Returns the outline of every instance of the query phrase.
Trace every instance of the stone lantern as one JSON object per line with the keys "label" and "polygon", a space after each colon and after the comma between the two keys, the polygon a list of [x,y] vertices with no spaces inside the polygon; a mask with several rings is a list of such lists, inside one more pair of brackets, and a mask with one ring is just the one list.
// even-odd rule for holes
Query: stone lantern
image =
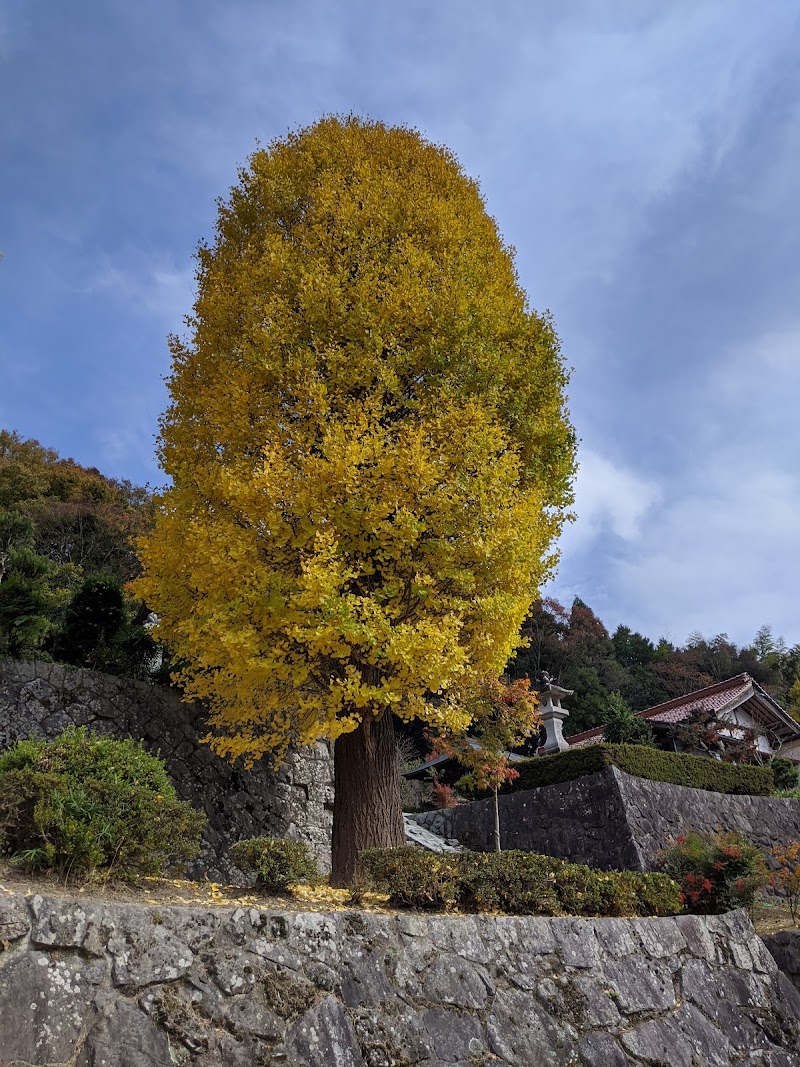
{"label": "stone lantern", "polygon": [[575,691],[565,689],[555,684],[548,672],[542,672],[539,693],[539,709],[541,717],[541,721],[546,733],[544,743],[540,750],[542,754],[551,754],[568,749],[569,745],[563,735],[562,728],[562,722],[569,714],[568,710],[561,706],[561,698],[571,696]]}

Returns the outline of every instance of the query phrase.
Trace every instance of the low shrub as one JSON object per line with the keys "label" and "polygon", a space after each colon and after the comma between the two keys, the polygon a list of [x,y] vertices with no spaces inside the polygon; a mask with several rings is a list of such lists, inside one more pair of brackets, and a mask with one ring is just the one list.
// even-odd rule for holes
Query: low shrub
{"label": "low shrub", "polygon": [[616,880],[615,876],[577,864],[566,864],[555,872],[556,889],[561,908],[565,913],[578,915],[603,913],[603,895],[601,891],[601,878],[609,878],[610,883]]}
{"label": "low shrub", "polygon": [[106,738],[72,727],[51,741],[26,740],[16,743],[0,755],[0,850],[28,871],[52,869],[66,876],[85,876],[97,872],[123,879],[160,872],[169,860],[187,860],[197,855],[206,816],[178,798],[161,760],[145,751],[139,742]]}
{"label": "low shrub", "polygon": [[510,914],[571,915],[665,915],[680,912],[680,887],[664,873],[642,874],[635,872],[603,871],[526,851],[510,850],[498,853],[463,852],[459,854],[433,854],[408,845],[401,848],[366,850],[360,856],[366,888],[389,893],[389,901],[393,906],[441,910],[452,906],[468,912],[502,911]]}
{"label": "low shrub", "polygon": [[682,909],[681,890],[675,879],[665,872],[648,872],[637,874],[633,872],[621,872],[624,880],[627,876],[635,875],[636,910],[640,916],[654,916],[676,914]]}
{"label": "low shrub", "polygon": [[756,893],[769,882],[769,873],[762,852],[739,834],[731,832],[708,836],[692,832],[678,837],[673,845],[662,853],[661,864],[664,872],[680,884],[683,910],[693,913],[722,913],[737,907],[752,907]]}
{"label": "low shrub", "polygon": [[388,892],[390,903],[399,907],[440,910],[455,904],[457,895],[458,854],[442,854],[427,852],[410,845],[395,848],[363,850],[359,855],[362,884],[368,888]]}
{"label": "low shrub", "polygon": [[240,841],[229,847],[228,854],[232,862],[242,871],[255,874],[257,887],[271,893],[287,893],[291,886],[304,883],[315,885],[322,879],[319,870],[305,842],[281,838],[258,837]]}
{"label": "low shrub", "polygon": [[475,912],[501,911],[513,914],[533,914],[556,915],[561,909],[555,872],[564,866],[563,862],[531,852],[508,851],[497,853],[462,852],[456,859],[457,903],[464,910]]}
{"label": "low shrub", "polygon": [[773,773],[769,767],[731,764],[705,757],[664,751],[639,745],[592,744],[553,755],[536,757],[514,764],[520,775],[504,792],[535,788],[572,780],[598,772],[611,765],[629,774],[653,780],[729,794],[770,795],[774,789]]}

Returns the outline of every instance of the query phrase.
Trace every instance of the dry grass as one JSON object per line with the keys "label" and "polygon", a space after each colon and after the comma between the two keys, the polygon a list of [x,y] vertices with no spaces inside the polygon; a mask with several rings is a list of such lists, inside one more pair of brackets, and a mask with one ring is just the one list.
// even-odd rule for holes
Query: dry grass
{"label": "dry grass", "polygon": [[788,906],[781,898],[770,895],[762,898],[753,909],[752,918],[755,929],[760,934],[771,934],[781,930],[798,929],[798,923],[793,920]]}
{"label": "dry grass", "polygon": [[[97,879],[67,882],[51,873],[34,876],[22,873],[8,863],[0,862],[0,892],[31,896],[37,893],[64,898],[82,897],[107,903],[133,903],[169,906],[235,907],[239,906],[296,911],[311,911],[324,912],[353,910],[350,890],[332,888],[326,885],[316,887],[298,886],[288,895],[267,895],[255,891],[213,882],[163,878],[142,877],[135,883]],[[358,902],[359,911],[388,911],[387,896],[367,892]]]}

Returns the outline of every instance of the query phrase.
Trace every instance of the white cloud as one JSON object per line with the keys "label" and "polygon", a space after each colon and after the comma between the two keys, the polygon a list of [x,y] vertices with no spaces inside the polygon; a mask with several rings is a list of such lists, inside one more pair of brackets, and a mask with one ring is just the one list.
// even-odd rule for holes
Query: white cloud
{"label": "white cloud", "polygon": [[750,640],[760,624],[769,622],[777,632],[784,632],[790,641],[800,640],[797,606],[800,601],[800,572],[788,562],[795,558],[800,516],[800,478],[785,473],[764,471],[755,463],[745,470],[730,463],[724,452],[710,458],[700,472],[707,484],[704,491],[698,487],[684,496],[675,496],[653,517],[642,540],[642,551],[635,557],[614,560],[612,579],[626,622],[655,636],[669,629],[680,641],[693,629],[709,634],[726,632],[741,644]]}
{"label": "white cloud", "polygon": [[796,419],[796,405],[800,395],[800,319],[793,319],[721,354],[713,366],[709,375],[707,387],[708,398],[730,407],[747,406],[757,418],[760,414],[766,423],[774,422],[776,409],[792,406],[786,413]]}
{"label": "white cloud", "polygon": [[126,263],[107,259],[94,271],[80,288],[81,292],[111,295],[126,304],[127,308],[155,320],[159,326],[169,330],[179,330],[184,316],[190,312],[194,301],[194,267],[177,268],[166,264],[161,260],[149,261],[139,257],[132,257],[131,261]]}
{"label": "white cloud", "polygon": [[562,547],[565,554],[585,549],[599,536],[609,532],[626,542],[634,542],[640,539],[642,527],[646,517],[660,498],[660,489],[655,483],[591,450],[582,448],[579,458],[580,465],[576,483],[575,523],[567,528],[562,539]]}
{"label": "white cloud", "polygon": [[698,368],[678,411],[664,411],[663,420],[671,420],[671,434],[682,436],[686,448],[670,452],[668,471],[657,479],[618,465],[602,455],[602,439],[595,450],[582,451],[577,487],[577,521],[562,539],[562,561],[552,595],[568,603],[577,594],[595,609],[611,629],[622,622],[654,638],[666,633],[679,643],[696,629],[708,635],[725,632],[739,644],[749,643],[759,626],[767,622],[791,643],[800,642],[800,568],[796,567],[800,509],[800,436],[786,431],[796,423],[800,386],[800,322],[794,320],[771,328],[718,354],[709,368]]}

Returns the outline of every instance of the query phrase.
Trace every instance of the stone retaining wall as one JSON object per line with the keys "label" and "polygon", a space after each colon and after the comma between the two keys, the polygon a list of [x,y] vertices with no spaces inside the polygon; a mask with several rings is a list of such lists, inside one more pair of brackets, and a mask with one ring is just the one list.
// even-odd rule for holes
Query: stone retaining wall
{"label": "stone retaining wall", "polygon": [[800,990],[800,929],[785,930],[763,937],[765,944],[781,970],[789,977],[796,987]]}
{"label": "stone retaining wall", "polygon": [[[711,833],[721,830],[737,830],[765,850],[800,837],[800,800],[722,794],[634,777],[614,767],[571,781],[500,796],[501,847],[535,851],[606,869],[654,869],[659,852],[669,840],[690,830]],[[493,848],[493,803],[491,799],[468,803],[446,811],[423,813],[413,817],[428,829],[482,851]]]}
{"label": "stone retaining wall", "polygon": [[176,691],[106,674],[48,663],[0,659],[0,749],[29,736],[52,738],[71,724],[88,726],[94,731],[118,737],[129,736],[143,740],[149,750],[160,753],[179,795],[208,814],[208,825],[203,838],[203,857],[189,866],[190,876],[226,881],[230,873],[225,850],[235,840],[261,835],[287,836],[307,841],[324,870],[329,870],[333,791],[332,756],[326,744],[291,752],[284,766],[274,773],[263,759],[250,772],[228,764],[199,741],[207,731],[201,706],[182,703]]}
{"label": "stone retaining wall", "polygon": [[799,1067],[800,995],[779,970],[742,911],[722,917],[595,920],[295,912],[238,908],[196,909],[0,894],[0,1050],[0,1064],[84,1067],[136,1067],[283,1065],[287,1067],[489,1067],[642,1067],[668,1063],[672,1067]]}

